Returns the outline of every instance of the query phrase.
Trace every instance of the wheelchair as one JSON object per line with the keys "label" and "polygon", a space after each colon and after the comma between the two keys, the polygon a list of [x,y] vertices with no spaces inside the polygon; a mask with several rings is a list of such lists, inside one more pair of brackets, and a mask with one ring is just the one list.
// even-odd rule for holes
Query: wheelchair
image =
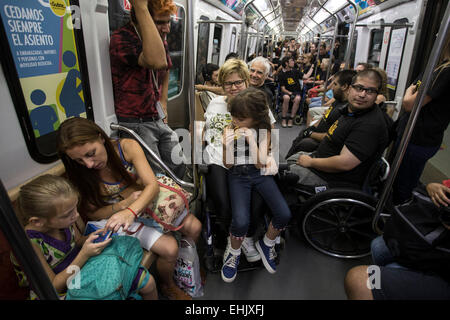
{"label": "wheelchair", "polygon": [[[306,96],[304,87],[302,87],[302,90],[301,99],[297,113],[292,122],[296,125],[300,125],[303,123],[303,119],[306,119],[307,111],[307,106],[304,101],[305,101]],[[281,116],[283,101],[283,94],[281,90],[280,84],[278,83],[277,85],[275,99],[275,113],[278,117],[279,120],[281,120]],[[288,114],[291,112],[293,104],[293,99],[291,98],[289,102],[288,113]]]}
{"label": "wheelchair", "polygon": [[[206,270],[213,273],[221,271],[223,261],[223,254],[224,248],[219,248],[217,238],[220,221],[218,221],[215,211],[215,205],[210,197],[208,199],[206,185],[206,177],[209,167],[205,164],[201,164],[196,167],[200,176],[201,214],[201,219],[203,227],[203,231],[202,235],[206,245],[205,251],[203,256],[203,260]],[[254,238],[261,238],[266,231],[271,219],[268,206],[264,205],[261,209],[261,214],[257,217],[251,216],[255,220],[255,233]],[[246,256],[243,253],[238,267],[238,272],[255,270],[264,267],[261,260],[254,262],[247,261]],[[276,263],[278,265],[285,242],[285,234],[283,230],[281,235],[277,237],[275,248],[277,254]]]}
{"label": "wheelchair", "polygon": [[[372,229],[372,223],[376,208],[377,198],[382,190],[384,182],[388,176],[390,167],[388,162],[382,157],[371,166],[362,188],[352,186],[337,186],[321,192],[313,187],[292,183],[293,177],[281,179],[292,181],[287,183],[283,181],[282,191],[288,200],[293,216],[290,227],[296,234],[301,236],[316,250],[332,257],[350,259],[361,258],[369,255],[371,241],[379,235]],[[280,175],[284,176],[295,175],[287,172],[287,164],[280,166]]]}

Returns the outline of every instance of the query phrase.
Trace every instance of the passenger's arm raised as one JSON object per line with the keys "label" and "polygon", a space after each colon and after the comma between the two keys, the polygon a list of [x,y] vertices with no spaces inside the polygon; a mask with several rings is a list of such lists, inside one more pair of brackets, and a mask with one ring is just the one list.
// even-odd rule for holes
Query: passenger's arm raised
{"label": "passenger's arm raised", "polygon": [[138,59],[138,64],[142,67],[150,69],[166,69],[168,64],[167,63],[166,54],[163,42],[156,26],[148,10],[148,0],[130,0],[131,4],[134,8],[138,24],[137,29],[142,42],[142,51]]}

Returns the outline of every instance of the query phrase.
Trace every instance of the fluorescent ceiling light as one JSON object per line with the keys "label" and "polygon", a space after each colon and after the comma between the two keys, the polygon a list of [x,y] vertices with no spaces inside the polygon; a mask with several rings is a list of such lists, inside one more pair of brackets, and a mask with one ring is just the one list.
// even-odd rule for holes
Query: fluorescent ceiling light
{"label": "fluorescent ceiling light", "polygon": [[313,18],[315,22],[317,22],[319,24],[323,22],[325,20],[330,16],[328,12],[322,8],[320,11],[315,14]]}
{"label": "fluorescent ceiling light", "polygon": [[271,6],[268,6],[266,0],[255,0],[253,3],[256,8],[261,12],[261,14],[265,15],[272,11]]}
{"label": "fluorescent ceiling light", "polygon": [[346,5],[348,4],[347,0],[328,0],[324,6],[327,10],[333,13],[335,13],[341,9]]}

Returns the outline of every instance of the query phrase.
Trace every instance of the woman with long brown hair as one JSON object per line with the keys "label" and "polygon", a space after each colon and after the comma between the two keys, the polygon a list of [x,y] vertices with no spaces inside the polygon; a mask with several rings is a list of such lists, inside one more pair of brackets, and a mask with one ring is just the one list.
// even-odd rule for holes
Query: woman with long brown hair
{"label": "woman with long brown hair", "polygon": [[[65,167],[69,179],[78,189],[81,195],[80,212],[86,220],[106,220],[105,228],[117,232],[121,227],[125,232],[129,229],[147,207],[157,196],[159,192],[159,185],[142,149],[136,141],[131,139],[125,139],[111,140],[101,128],[92,121],[82,118],[72,118],[63,122],[58,131],[58,153]],[[156,265],[161,283],[161,292],[170,299],[187,299],[191,298],[175,285],[173,278],[174,267],[178,256],[178,245],[175,239],[158,228],[145,225],[145,233],[138,237],[142,246],[145,242],[146,249],[155,253],[158,257]],[[183,226],[179,231],[196,242],[201,231],[201,223],[195,216],[189,214],[185,217]]]}

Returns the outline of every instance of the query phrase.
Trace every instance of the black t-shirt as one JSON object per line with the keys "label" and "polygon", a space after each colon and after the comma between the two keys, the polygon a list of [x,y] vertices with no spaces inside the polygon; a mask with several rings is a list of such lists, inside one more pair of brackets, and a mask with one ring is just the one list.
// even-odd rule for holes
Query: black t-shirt
{"label": "black t-shirt", "polygon": [[[447,128],[450,121],[450,66],[436,71],[433,74],[430,87],[427,93],[432,99],[429,103],[423,106],[420,112],[410,140],[414,144],[422,146],[431,147],[440,146],[443,140],[444,133]],[[400,119],[400,125],[403,130],[405,128],[410,113],[408,113]]]}
{"label": "black t-shirt", "polygon": [[339,119],[339,118],[342,114],[341,109],[348,103],[344,102],[340,102],[336,100],[332,103],[332,104],[326,111],[323,116],[316,129],[316,132],[323,133],[328,131],[328,130],[335,121]]}
{"label": "black t-shirt", "polygon": [[284,86],[286,90],[290,91],[291,92],[297,92],[297,93],[301,92],[300,80],[303,79],[303,73],[297,69],[292,69],[292,70],[284,72],[282,72],[279,76],[279,78],[280,86]]}
{"label": "black t-shirt", "polygon": [[260,89],[261,90],[265,93],[269,107],[272,106],[273,102],[273,96],[272,92],[268,86],[267,84],[263,84],[263,85],[259,87],[255,87],[256,89]]}
{"label": "black t-shirt", "polygon": [[375,160],[379,158],[386,147],[389,140],[388,135],[388,130],[384,116],[378,106],[355,113],[348,113],[348,107],[343,108],[343,114],[333,124],[328,130],[327,136],[321,142],[315,154],[315,158],[326,158],[339,155],[344,145],[348,148],[351,153],[359,159],[361,163],[350,171],[334,173],[329,173],[314,169],[311,169],[323,179],[332,185],[353,184],[362,186],[369,170]]}

